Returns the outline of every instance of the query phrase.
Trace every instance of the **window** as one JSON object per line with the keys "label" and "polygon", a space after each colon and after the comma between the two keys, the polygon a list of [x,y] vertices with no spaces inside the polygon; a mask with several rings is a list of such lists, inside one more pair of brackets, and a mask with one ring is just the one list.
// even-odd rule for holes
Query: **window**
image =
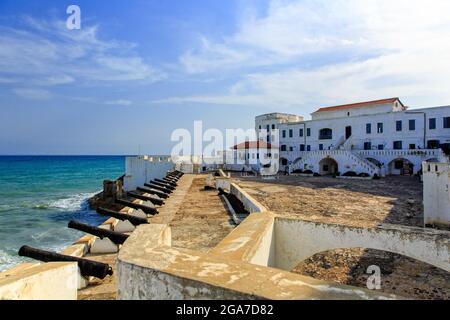
{"label": "window", "polygon": [[300,151],[305,151],[305,146],[306,145],[302,144],[300,146]]}
{"label": "window", "polygon": [[409,129],[410,131],[414,131],[415,129],[415,121],[416,120],[413,119],[409,120]]}
{"label": "window", "polygon": [[268,134],[267,139],[267,143],[270,143],[271,142],[270,139],[271,138]]}
{"label": "window", "polygon": [[286,138],[286,130],[282,130],[282,138]]}
{"label": "window", "polygon": [[379,144],[378,146],[378,150],[384,150],[384,145],[383,144]]}
{"label": "window", "polygon": [[292,152],[294,148],[291,146],[290,148],[289,146],[289,151],[291,151]]}
{"label": "window", "polygon": [[293,129],[289,129],[289,137],[292,138],[293,136]]}
{"label": "window", "polygon": [[443,128],[450,128],[450,117],[444,117],[443,120]]}
{"label": "window", "polygon": [[275,124],[272,124],[272,130],[275,130]]}
{"label": "window", "polygon": [[364,150],[371,150],[371,142],[365,142],[364,145]]}
{"label": "window", "polygon": [[323,150],[323,144],[319,144],[319,150]]}
{"label": "window", "polygon": [[366,134],[371,134],[371,125],[372,124],[368,123],[366,125]]}
{"label": "window", "polygon": [[429,140],[427,143],[427,149],[438,149],[440,146],[440,141],[438,140]]}
{"label": "window", "polygon": [[429,121],[429,129],[431,130],[436,129],[436,118],[430,118]]}
{"label": "window", "polygon": [[409,144],[409,149],[411,150],[415,150],[416,149],[416,145],[414,144]]}
{"label": "window", "polygon": [[402,121],[400,120],[398,121],[396,121],[396,131],[399,132],[397,131],[402,131]]}
{"label": "window", "polygon": [[304,133],[304,130],[303,129],[299,129],[299,136],[302,137],[303,137]]}
{"label": "window", "polygon": [[286,151],[287,149],[286,145],[281,145],[281,151]]}
{"label": "window", "polygon": [[307,128],[307,135],[308,137],[311,136],[311,129],[309,128]]}
{"label": "window", "polygon": [[402,150],[402,141],[394,141],[393,144],[393,149],[396,150]]}
{"label": "window", "polygon": [[311,151],[311,146],[309,145],[307,145],[307,151]]}
{"label": "window", "polygon": [[377,123],[377,133],[383,133],[383,123]]}
{"label": "window", "polygon": [[261,124],[260,126],[259,124],[259,130],[263,129],[262,128]]}
{"label": "window", "polygon": [[269,132],[270,128],[270,126],[268,124],[266,127],[267,132]]}
{"label": "window", "polygon": [[328,140],[332,139],[332,129],[326,128],[319,130],[319,140]]}
{"label": "window", "polygon": [[323,165],[323,170],[324,172],[328,172],[329,170],[329,165]]}

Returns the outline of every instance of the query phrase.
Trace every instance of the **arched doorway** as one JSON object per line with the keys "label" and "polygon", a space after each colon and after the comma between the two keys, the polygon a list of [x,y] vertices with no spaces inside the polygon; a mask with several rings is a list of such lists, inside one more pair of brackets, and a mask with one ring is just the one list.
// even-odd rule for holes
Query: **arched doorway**
{"label": "arched doorway", "polygon": [[403,158],[399,158],[392,160],[388,165],[388,174],[391,175],[413,175],[414,171],[414,165],[410,160]]}
{"label": "arched doorway", "polygon": [[337,173],[338,171],[338,164],[333,158],[329,157],[322,159],[319,163],[319,168],[320,166],[319,173],[322,175],[332,175]]}

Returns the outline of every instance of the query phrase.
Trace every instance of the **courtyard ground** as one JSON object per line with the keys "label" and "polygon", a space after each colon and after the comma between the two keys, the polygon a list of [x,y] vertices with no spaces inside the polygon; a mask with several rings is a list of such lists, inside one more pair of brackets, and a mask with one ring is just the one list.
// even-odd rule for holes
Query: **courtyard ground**
{"label": "courtyard ground", "polygon": [[416,177],[389,177],[379,180],[356,180],[336,179],[329,177],[315,177],[281,176],[275,180],[261,180],[261,178],[236,176],[238,184],[268,209],[282,215],[299,217],[305,220],[362,227],[374,227],[382,223],[400,224],[410,226],[423,226],[422,192],[422,185]]}

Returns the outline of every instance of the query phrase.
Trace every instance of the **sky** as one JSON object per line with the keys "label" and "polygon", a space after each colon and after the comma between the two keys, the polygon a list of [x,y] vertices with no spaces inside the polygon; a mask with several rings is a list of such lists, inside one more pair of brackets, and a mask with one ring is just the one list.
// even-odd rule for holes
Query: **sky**
{"label": "sky", "polygon": [[[193,129],[195,120],[203,120],[203,128],[253,128],[255,115],[271,112],[285,112],[308,116],[319,107],[394,97],[398,97],[411,108],[450,105],[450,0],[421,1],[415,0],[318,0],[314,1],[256,0],[187,0],[183,1],[167,0],[88,0],[84,1],[40,0],[0,0],[0,154],[168,154],[175,143],[170,141],[171,133],[178,128]],[[66,28],[67,7],[72,4],[79,5],[81,12],[81,30],[70,30]]]}

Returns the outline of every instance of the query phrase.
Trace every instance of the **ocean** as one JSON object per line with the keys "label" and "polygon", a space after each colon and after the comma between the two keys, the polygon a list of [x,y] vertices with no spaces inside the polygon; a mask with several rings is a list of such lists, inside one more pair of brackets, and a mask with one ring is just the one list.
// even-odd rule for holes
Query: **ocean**
{"label": "ocean", "polygon": [[72,243],[84,234],[66,227],[68,222],[72,219],[94,225],[98,225],[106,219],[89,209],[87,199],[102,190],[103,180],[108,179],[116,179],[125,173],[125,156],[0,156],[0,272],[28,259],[17,256],[17,250],[24,244],[44,249],[58,251]]}

